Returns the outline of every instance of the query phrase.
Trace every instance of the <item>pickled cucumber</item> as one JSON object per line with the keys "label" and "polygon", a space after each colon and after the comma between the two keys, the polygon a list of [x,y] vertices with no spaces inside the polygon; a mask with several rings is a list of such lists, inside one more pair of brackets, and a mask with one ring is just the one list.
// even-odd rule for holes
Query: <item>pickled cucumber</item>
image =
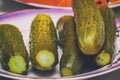
{"label": "pickled cucumber", "polygon": [[33,67],[34,67],[39,70],[46,71],[53,69],[57,64],[58,63],[58,59],[57,44],[57,36],[55,27],[53,22],[50,16],[45,14],[37,14],[33,21],[32,20],[30,35],[30,58],[33,65]]}
{"label": "pickled cucumber", "polygon": [[115,14],[112,9],[107,6],[103,6],[99,8],[100,11],[103,18],[103,19],[105,26],[105,40],[103,48],[104,46],[103,50],[104,48],[105,51],[110,53],[111,54],[115,53],[114,52],[114,48],[115,44],[114,46],[115,38],[116,28],[115,15]]}
{"label": "pickled cucumber", "polygon": [[29,58],[28,53],[25,46],[24,42],[22,38],[22,35],[18,28],[12,25],[8,24],[4,24],[0,25],[0,50],[1,60],[2,68],[11,72],[19,74],[23,74],[23,73],[27,72],[28,68]]}
{"label": "pickled cucumber", "polygon": [[80,56],[79,49],[77,45],[77,42],[75,29],[76,27],[75,22],[73,16],[70,16],[67,15],[63,16],[58,20],[57,25],[57,30],[59,34],[61,46],[63,51],[63,53],[60,60],[60,72],[62,76],[70,76],[80,73],[82,69],[83,63],[82,58]]}
{"label": "pickled cucumber", "polygon": [[88,55],[93,55],[98,53],[101,49],[104,43],[105,36],[105,32],[103,19],[98,8],[97,7],[95,2],[93,1],[95,0],[72,0],[72,7],[74,14],[76,25],[76,30],[77,36],[79,47],[83,54]]}
{"label": "pickled cucumber", "polygon": [[103,51],[99,53],[96,57],[95,61],[98,66],[104,66],[110,63],[112,58],[113,53],[114,55],[114,51],[115,49],[114,48],[115,44],[114,46],[115,39],[116,25],[115,19],[115,15],[112,9],[107,6],[101,6],[99,9],[103,18],[103,19],[105,26],[105,40],[102,50]]}

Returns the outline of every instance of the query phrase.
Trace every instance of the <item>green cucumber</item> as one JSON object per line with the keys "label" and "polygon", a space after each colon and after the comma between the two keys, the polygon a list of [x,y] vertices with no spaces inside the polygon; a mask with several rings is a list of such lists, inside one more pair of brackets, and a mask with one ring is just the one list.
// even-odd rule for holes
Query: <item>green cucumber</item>
{"label": "green cucumber", "polygon": [[112,56],[114,53],[114,48],[115,44],[114,46],[115,38],[116,28],[115,15],[113,10],[107,6],[101,6],[99,9],[103,18],[103,19],[105,26],[105,40],[102,50],[103,51],[99,53],[96,57],[95,61],[98,66],[104,66],[110,63],[111,63]]}
{"label": "green cucumber", "polygon": [[23,74],[23,73],[27,72],[28,68],[29,59],[27,50],[26,49],[24,42],[22,38],[22,35],[18,28],[12,25],[8,24],[4,24],[0,25],[0,48],[1,60],[2,68],[11,72],[19,74]]}
{"label": "green cucumber", "polygon": [[33,67],[34,67],[39,70],[46,71],[53,69],[57,64],[58,62],[58,58],[57,43],[57,35],[55,27],[52,20],[50,16],[45,14],[37,14],[34,19],[31,25],[30,38],[30,55],[31,61],[33,65]]}
{"label": "green cucumber", "polygon": [[61,47],[62,47],[63,53],[60,60],[60,72],[62,76],[70,76],[80,73],[82,69],[83,63],[82,58],[81,58],[79,53],[79,49],[77,45],[77,41],[76,36],[75,27],[76,27],[74,19],[72,16],[64,15],[66,16],[63,16],[58,20],[57,25],[57,30],[59,35]]}
{"label": "green cucumber", "polygon": [[93,55],[98,53],[101,49],[104,43],[105,35],[104,24],[103,19],[98,8],[97,7],[95,2],[93,1],[95,0],[72,0],[72,7],[74,14],[76,25],[76,30],[77,36],[79,47],[83,54],[88,55]]}

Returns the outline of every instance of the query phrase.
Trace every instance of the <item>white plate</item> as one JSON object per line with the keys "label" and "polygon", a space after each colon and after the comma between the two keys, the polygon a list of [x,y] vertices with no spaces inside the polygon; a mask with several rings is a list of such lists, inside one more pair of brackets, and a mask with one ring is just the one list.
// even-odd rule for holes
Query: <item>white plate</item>
{"label": "white plate", "polygon": [[[32,70],[30,65],[30,68],[27,75],[22,75],[16,74],[6,71],[1,68],[0,69],[0,76],[6,77],[14,79],[29,80],[34,80],[43,79],[41,80],[45,79],[46,80],[46,78],[49,79],[54,80],[52,79],[61,80],[68,80],[66,79],[70,80],[77,79],[82,80],[80,79],[85,79],[101,75],[111,72],[120,68],[120,49],[119,51],[120,47],[120,32],[119,34],[120,26],[120,19],[116,18],[117,29],[116,33],[117,37],[116,35],[115,50],[115,58],[113,59],[113,63],[111,63],[111,64],[99,69],[85,73],[79,74],[74,76],[68,77],[61,77],[59,73],[59,64],[57,65],[55,70],[50,73],[49,72],[47,73],[36,71]],[[10,24],[14,25],[18,27],[22,33],[24,41],[28,51],[29,51],[29,34],[31,23],[35,16],[39,13],[47,14],[51,16],[53,20],[55,25],[56,25],[57,20],[62,16],[65,15],[73,15],[73,14],[72,10],[67,10],[51,9],[45,9],[41,10],[37,9],[31,9],[27,10],[24,10],[10,13],[0,16],[0,24]],[[60,47],[58,50],[59,54],[61,51]]]}

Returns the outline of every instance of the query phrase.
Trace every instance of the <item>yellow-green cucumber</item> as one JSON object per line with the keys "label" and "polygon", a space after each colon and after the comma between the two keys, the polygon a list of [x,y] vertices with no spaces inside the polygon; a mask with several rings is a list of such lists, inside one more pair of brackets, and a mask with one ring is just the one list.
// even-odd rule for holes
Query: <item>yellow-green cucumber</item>
{"label": "yellow-green cucumber", "polygon": [[72,0],[72,7],[74,14],[76,25],[76,30],[77,36],[79,47],[83,54],[88,55],[93,55],[98,53],[101,49],[103,45],[105,37],[105,32],[103,19],[98,8],[97,7],[95,2],[93,1],[95,0]]}
{"label": "yellow-green cucumber", "polygon": [[51,17],[49,15],[45,14],[37,14],[32,22],[31,26],[30,35],[30,58],[33,65],[33,67],[34,67],[39,70],[46,71],[53,69],[57,64],[58,62],[58,58],[57,43],[57,35],[55,27]]}

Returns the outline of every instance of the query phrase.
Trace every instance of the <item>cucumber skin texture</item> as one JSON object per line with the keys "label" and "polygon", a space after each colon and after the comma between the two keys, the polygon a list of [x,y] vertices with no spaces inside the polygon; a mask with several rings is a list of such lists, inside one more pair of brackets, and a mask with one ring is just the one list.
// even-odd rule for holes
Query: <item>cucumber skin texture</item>
{"label": "cucumber skin texture", "polygon": [[23,57],[25,61],[27,66],[26,67],[26,73],[29,66],[28,64],[29,62],[29,58],[28,53],[25,46],[24,42],[22,38],[22,35],[18,28],[12,25],[8,24],[3,24],[1,25],[0,26],[0,48],[1,54],[0,52],[1,56],[1,60],[2,68],[9,71],[9,67],[8,64],[9,60],[12,56],[19,55]]}
{"label": "cucumber skin texture", "polygon": [[101,15],[100,12],[95,3],[94,0],[73,0],[72,3],[72,8],[74,13],[76,25],[76,30],[79,46],[79,47],[83,54],[84,53],[86,55],[93,55],[98,53],[103,45],[105,37],[104,23]]}
{"label": "cucumber skin texture", "polygon": [[103,46],[103,50],[110,53],[112,55],[114,52],[114,46],[115,38],[116,28],[115,15],[112,9],[106,6],[103,6],[99,8],[100,11],[103,18],[103,19],[105,26],[105,41]]}
{"label": "cucumber skin texture", "polygon": [[[72,70],[73,74],[74,75],[80,73],[82,68],[83,64],[82,58],[80,58],[79,51],[79,49],[77,45],[77,42],[75,30],[75,22],[73,17],[71,16],[65,15],[67,16],[63,16],[58,20],[57,25],[57,30],[59,34],[60,39],[60,43],[63,50],[63,53],[60,60],[60,72],[63,77],[64,75],[64,73],[63,75],[61,71],[62,69],[63,68],[68,68]],[[71,66],[68,66],[69,65]]]}
{"label": "cucumber skin texture", "polygon": [[57,36],[55,27],[53,22],[50,16],[49,15],[41,14],[37,14],[33,21],[31,25],[30,38],[30,55],[31,61],[33,65],[33,67],[38,68],[36,69],[41,70],[45,71],[46,70],[39,65],[38,64],[35,58],[38,52],[42,50],[47,50],[53,52],[53,53],[55,56],[55,62],[52,66],[53,69],[57,64],[58,63],[58,59],[57,44]]}

